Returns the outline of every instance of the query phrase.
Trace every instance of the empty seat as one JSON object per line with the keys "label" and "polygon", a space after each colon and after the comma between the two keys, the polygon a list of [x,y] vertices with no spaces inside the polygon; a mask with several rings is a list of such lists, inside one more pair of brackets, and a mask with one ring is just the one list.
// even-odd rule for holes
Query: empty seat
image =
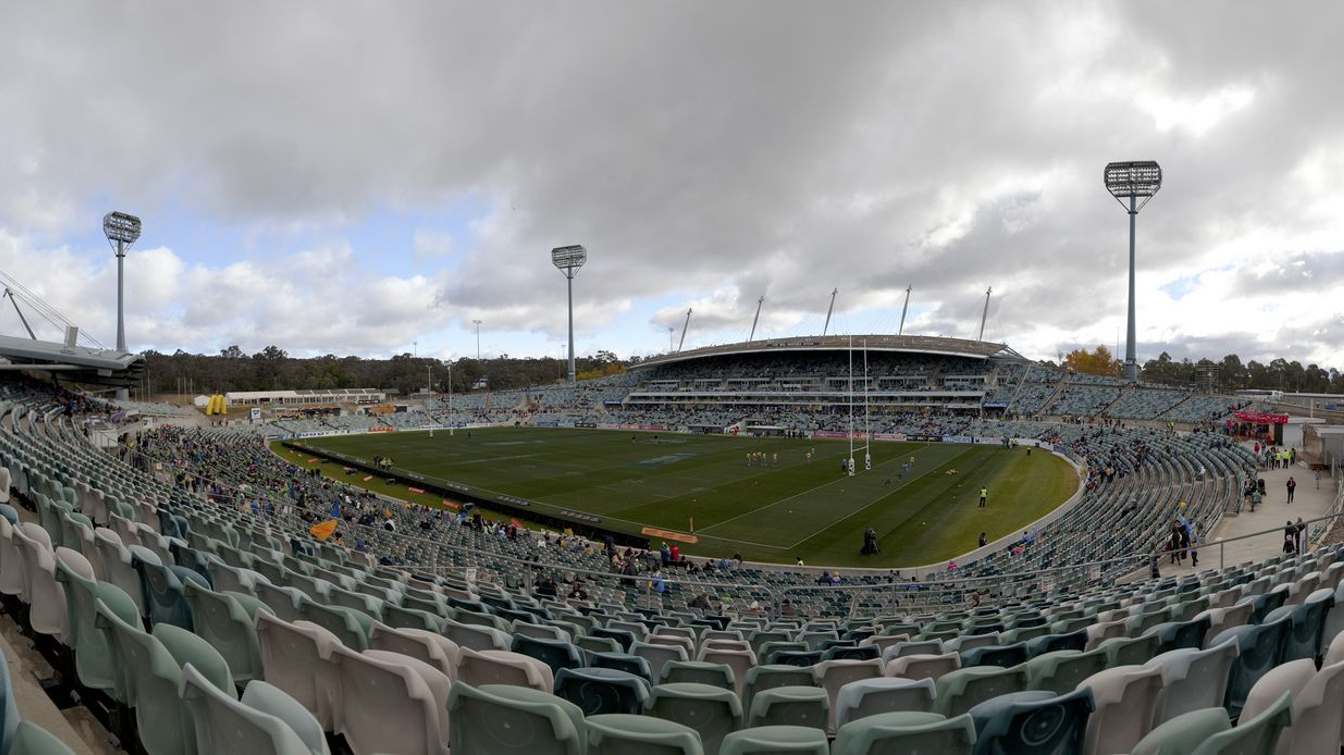
{"label": "empty seat", "polygon": [[[604,653],[588,653],[588,666],[600,668],[608,668],[622,671],[639,676],[653,684],[655,678],[647,661],[642,657],[617,651]],[[664,663],[664,667],[668,664]]]}
{"label": "empty seat", "polygon": [[1287,634],[1291,626],[1291,616],[1284,616],[1274,622],[1263,624],[1254,624],[1230,628],[1216,636],[1213,641],[1217,646],[1231,639],[1237,641],[1238,655],[1230,673],[1224,705],[1232,716],[1239,715],[1241,707],[1255,682],[1269,670],[1280,663]]}
{"label": "empty seat", "polygon": [[949,672],[936,680],[935,708],[938,713],[948,717],[954,717],[966,712],[979,703],[1002,694],[1026,690],[1027,672],[1020,667],[1008,669],[995,666],[978,666]]}
{"label": "empty seat", "polygon": [[574,704],[586,715],[617,713],[637,714],[643,711],[649,697],[649,686],[646,680],[633,674],[612,669],[587,667],[583,668],[563,668],[555,675],[554,690],[556,695]]}
{"label": "empty seat", "polygon": [[1229,675],[1238,652],[1236,642],[1229,640],[1206,650],[1186,648],[1166,652],[1150,660],[1145,666],[1158,668],[1162,672],[1164,690],[1162,706],[1158,718],[1159,722],[1199,709],[1222,706],[1225,697]]}
{"label": "empty seat", "polygon": [[199,755],[227,755],[244,751],[250,755],[310,755],[309,747],[289,725],[279,718],[264,712],[256,710],[217,689],[191,666],[187,665],[183,670],[182,699],[191,716],[195,737],[195,752]]}
{"label": "empty seat", "polygon": [[830,703],[826,691],[816,686],[781,686],[753,693],[747,717],[747,725],[754,727],[778,725],[796,725],[825,730],[829,725]]}
{"label": "empty seat", "polygon": [[883,668],[880,660],[836,660],[819,662],[813,669],[816,684],[825,690],[830,703],[830,716],[826,725],[829,730],[835,730],[835,713],[837,706],[837,698],[842,687],[847,684],[862,679],[874,679],[883,676]]}
{"label": "empty seat", "polygon": [[370,649],[400,653],[418,659],[440,670],[451,679],[455,679],[461,653],[460,647],[447,638],[429,630],[406,627],[398,629],[394,629],[382,624],[375,624],[370,635]]}
{"label": "empty seat", "polygon": [[1160,669],[1140,666],[1120,666],[1106,669],[1088,678],[1078,688],[1091,690],[1094,711],[1088,722],[1086,751],[1090,753],[1126,753],[1156,725],[1163,682]]}
{"label": "empty seat", "polygon": [[968,712],[975,724],[977,734],[976,753],[1031,753],[1039,755],[1069,755],[1083,752],[1088,720],[1093,708],[1090,691],[1081,689],[1059,697],[1043,690],[1008,694],[980,703]]}
{"label": "empty seat", "polygon": [[839,728],[831,751],[833,755],[868,755],[872,753],[938,753],[942,755],[969,755],[976,739],[975,728],[969,715],[963,715],[949,719],[937,713],[889,712],[854,720]]}
{"label": "empty seat", "polygon": [[489,753],[493,755],[586,755],[588,741],[583,714],[575,705],[551,694],[524,687],[500,685],[474,686],[460,682],[453,684],[449,695],[448,710],[451,722],[450,753]]}
{"label": "empty seat", "polygon": [[218,593],[189,580],[184,586],[184,597],[190,608],[195,633],[202,637],[224,657],[236,681],[242,683],[261,677],[262,673],[260,654],[255,625],[255,615],[258,610],[268,610],[254,597],[236,593]]}
{"label": "empty seat", "polygon": [[439,710],[446,710],[451,683],[445,674],[416,659],[384,651],[371,650],[360,653],[345,647],[333,649],[332,658],[338,674],[339,700],[337,732],[343,734],[356,755],[386,752],[447,755],[450,735],[446,713],[441,716]]}
{"label": "empty seat", "polygon": [[648,705],[648,713],[653,716],[685,725],[698,732],[705,751],[713,753],[717,752],[723,736],[742,727],[743,713],[739,699],[733,692],[716,686],[694,683],[666,683],[653,687]]}
{"label": "empty seat", "polygon": [[917,680],[889,677],[862,679],[850,682],[841,687],[835,701],[835,726],[842,726],[852,720],[887,712],[901,711],[932,712],[936,691],[935,683],[930,677]]}
{"label": "empty seat", "polygon": [[588,745],[587,755],[702,755],[716,751],[702,748],[700,737],[696,730],[676,722],[655,717],[620,714],[590,716],[584,720]]}
{"label": "empty seat", "polygon": [[1281,735],[1290,722],[1290,694],[1285,692],[1274,704],[1254,718],[1242,719],[1237,727],[1233,728],[1224,709],[1220,708],[1197,710],[1177,717],[1154,729],[1132,748],[1131,755],[1165,755],[1178,753],[1196,755],[1218,755],[1222,753],[1274,753]]}
{"label": "empty seat", "polygon": [[514,684],[548,692],[553,689],[553,675],[549,667],[533,658],[508,651],[492,650],[476,651],[469,648],[462,648],[456,679],[477,686],[492,684]]}
{"label": "empty seat", "polygon": [[546,638],[515,634],[512,640],[511,650],[536,659],[548,665],[554,674],[565,668],[578,668],[585,665],[578,649],[567,640]]}
{"label": "empty seat", "polygon": [[265,680],[285,692],[314,714],[325,730],[334,730],[339,680],[334,666],[330,661],[332,653],[341,643],[330,631],[306,621],[286,622],[265,612],[259,612],[256,617],[257,632]]}
{"label": "empty seat", "polygon": [[1103,650],[1095,650],[1082,653],[1076,650],[1062,650],[1043,654],[1032,659],[1026,663],[1029,689],[1049,691],[1057,695],[1062,695],[1072,691],[1085,679],[1107,667],[1107,657]]}
{"label": "empty seat", "polygon": [[688,682],[715,686],[735,692],[737,688],[733,670],[725,665],[694,661],[680,662],[673,661],[664,665],[663,673],[658,683],[662,684]]}
{"label": "empty seat", "polygon": [[685,661],[689,659],[687,650],[679,645],[654,644],[643,642],[634,642],[630,651],[631,655],[644,659],[648,666],[650,677],[655,678],[660,678],[663,666],[670,661]]}
{"label": "empty seat", "polygon": [[936,680],[946,674],[961,668],[959,654],[952,652],[940,655],[919,655],[905,656],[894,658],[887,662],[884,672],[886,676],[901,677],[913,679],[928,678]]}
{"label": "empty seat", "polygon": [[724,739],[718,755],[829,755],[829,747],[825,732],[819,729],[789,725],[750,728],[730,733]]}

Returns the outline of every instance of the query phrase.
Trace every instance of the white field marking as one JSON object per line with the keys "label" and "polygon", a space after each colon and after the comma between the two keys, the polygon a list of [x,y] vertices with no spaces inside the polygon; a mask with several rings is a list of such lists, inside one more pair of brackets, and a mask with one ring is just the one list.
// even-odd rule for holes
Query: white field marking
{"label": "white field marking", "polygon": [[[702,532],[707,532],[713,529],[751,514],[760,513],[779,504],[792,500],[829,486],[849,481],[850,479],[847,474],[838,479],[823,483],[817,486],[757,507],[725,520],[718,522],[703,529]],[[918,477],[913,477],[893,488],[883,488],[884,492],[883,497],[913,482]],[[895,464],[900,461],[899,457],[874,465],[873,471],[890,464]]]}
{"label": "white field marking", "polygon": [[[826,527],[811,534],[788,547],[790,549],[795,548],[822,533],[840,524],[865,510],[885,498],[887,496],[884,495],[853,511],[840,518],[829,523]],[[973,449],[975,446],[967,446],[965,450],[951,457],[934,469],[943,466],[961,456],[968,451]],[[903,487],[918,478],[912,478],[911,480],[899,487]]]}

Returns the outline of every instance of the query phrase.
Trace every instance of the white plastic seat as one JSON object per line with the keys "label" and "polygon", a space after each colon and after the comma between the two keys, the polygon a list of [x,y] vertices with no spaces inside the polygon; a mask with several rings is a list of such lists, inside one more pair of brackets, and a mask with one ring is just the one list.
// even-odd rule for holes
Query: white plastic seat
{"label": "white plastic seat", "polygon": [[1344,662],[1325,666],[1292,695],[1292,725],[1281,738],[1276,752],[1280,755],[1312,755],[1316,753],[1338,753],[1344,738]]}
{"label": "white plastic seat", "polygon": [[341,646],[339,639],[329,631],[311,622],[301,621],[290,623],[264,612],[257,612],[256,623],[265,681],[281,689],[314,715],[326,731],[334,731],[340,698],[339,678],[331,659],[334,649]]}
{"label": "white plastic seat", "polygon": [[1078,688],[1089,688],[1093,694],[1094,712],[1088,721],[1085,748],[1087,755],[1127,752],[1155,726],[1161,695],[1163,682],[1161,669],[1130,665],[1110,668],[1093,675],[1081,683]]}
{"label": "white plastic seat", "polygon": [[553,671],[539,660],[506,650],[490,650],[478,651],[468,648],[462,648],[456,679],[475,686],[490,684],[509,684],[528,687],[550,693],[553,688]]}
{"label": "white plastic seat", "polygon": [[[23,597],[30,605],[29,621],[34,632],[55,637],[63,642],[69,630],[66,600],[63,587],[55,580],[55,556],[48,533],[33,521],[20,524],[15,533],[15,542],[24,560],[25,590]],[[87,572],[81,575],[89,579],[94,579],[91,566],[85,561]]]}
{"label": "white plastic seat", "polygon": [[1184,648],[1162,653],[1143,666],[1161,669],[1164,690],[1163,701],[1156,722],[1160,723],[1185,713],[1204,708],[1220,707],[1223,703],[1230,671],[1239,652],[1237,642],[1229,639],[1218,646],[1204,650]]}
{"label": "white plastic seat", "polygon": [[1090,651],[1094,649],[1103,641],[1114,637],[1125,637],[1126,619],[1093,623],[1086,628],[1087,640],[1084,651]]}
{"label": "white plastic seat", "polygon": [[22,595],[25,589],[26,581],[24,570],[24,558],[15,544],[15,529],[7,519],[0,517],[0,593],[17,597]]}
{"label": "white plastic seat", "polygon": [[370,650],[396,652],[422,661],[437,669],[451,679],[455,679],[457,667],[460,662],[461,650],[455,643],[443,636],[427,630],[412,628],[400,628],[394,629],[380,623],[375,623],[370,634]]}
{"label": "white plastic seat", "polygon": [[745,686],[745,679],[750,668],[756,665],[756,655],[749,649],[718,649],[702,647],[695,660],[709,663],[724,664],[733,670],[735,691],[741,699]]}
{"label": "white plastic seat", "polygon": [[687,655],[687,659],[696,652],[695,641],[680,635],[669,634],[660,632],[648,636],[645,641],[648,644],[666,645],[682,647],[685,651]]}
{"label": "white plastic seat", "polygon": [[[645,659],[649,666],[651,677],[657,679],[661,678],[662,669],[665,664],[672,661],[685,661],[689,660],[686,648],[681,645],[657,644],[637,641],[632,644],[629,654]],[[657,636],[650,636],[651,639]]]}
{"label": "white plastic seat", "polygon": [[341,693],[337,719],[339,733],[343,734],[355,755],[371,755],[375,753],[406,753],[410,755],[447,755],[449,740],[447,705],[451,683],[446,675],[422,661],[393,652],[374,650],[358,653],[344,647],[337,647],[331,656],[337,671]]}
{"label": "white plastic seat", "polygon": [[836,727],[836,715],[840,690],[846,685],[859,680],[876,679],[883,676],[883,664],[879,659],[861,660],[838,659],[822,661],[813,666],[815,683],[826,691],[829,702],[828,729],[834,731]]}

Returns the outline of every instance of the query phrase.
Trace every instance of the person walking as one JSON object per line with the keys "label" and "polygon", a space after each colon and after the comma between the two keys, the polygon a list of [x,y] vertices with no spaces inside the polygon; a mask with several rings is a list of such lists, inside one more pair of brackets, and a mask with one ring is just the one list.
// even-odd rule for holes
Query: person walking
{"label": "person walking", "polygon": [[1306,543],[1305,538],[1306,525],[1300,516],[1295,523],[1295,543],[1297,552],[1300,553],[1304,552]]}
{"label": "person walking", "polygon": [[979,508],[987,508],[988,491],[987,487],[981,487],[979,495]]}
{"label": "person walking", "polygon": [[1296,527],[1292,521],[1288,519],[1285,523],[1283,546],[1283,552],[1288,555],[1292,555],[1297,552],[1296,545]]}
{"label": "person walking", "polygon": [[1293,503],[1295,489],[1297,484],[1294,478],[1291,475],[1286,483],[1287,495],[1287,503],[1289,504]]}
{"label": "person walking", "polygon": [[987,543],[987,533],[982,531],[979,535],[978,540],[978,547],[984,547]]}

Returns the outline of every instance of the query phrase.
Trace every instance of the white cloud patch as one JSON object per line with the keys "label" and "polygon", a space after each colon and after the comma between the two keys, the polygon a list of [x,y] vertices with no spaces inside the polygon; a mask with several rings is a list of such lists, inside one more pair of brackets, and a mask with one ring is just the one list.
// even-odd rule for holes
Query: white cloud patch
{"label": "white cloud patch", "polygon": [[[386,352],[437,332],[463,333],[479,317],[494,331],[553,338],[564,332],[564,284],[546,257],[557,244],[585,243],[591,259],[575,282],[577,326],[592,347],[651,351],[693,306],[691,338],[703,342],[745,338],[758,296],[767,296],[757,336],[820,328],[831,289],[840,288],[832,327],[894,327],[907,283],[919,312],[906,329],[974,336],[986,285],[996,289],[987,332],[1036,357],[1075,343],[1112,343],[1125,311],[1126,221],[1099,183],[1106,161],[1157,158],[1167,184],[1139,219],[1139,355],[1185,343],[1344,363],[1338,288],[1309,260],[1344,250],[1344,98],[1332,97],[1344,59],[1335,31],[1344,24],[1344,4],[1326,1],[1228,8],[1211,0],[1157,4],[1096,0],[1067,4],[820,4],[789,0],[647,4],[579,0],[558,8],[525,2],[280,5],[129,7],[91,1],[14,5],[5,20],[25,32],[0,51],[0,135],[0,262],[108,335],[110,254],[60,246],[109,206],[134,208],[147,218],[184,209],[257,239],[278,228],[316,239],[298,254],[256,251],[206,263],[173,252],[187,243],[169,238],[127,260],[134,300],[131,342],[203,350],[232,340],[304,351]],[[389,207],[404,208],[417,226],[405,249],[359,249],[340,241]],[[429,216],[433,209],[466,199],[487,209],[463,230]],[[1294,281],[1294,297],[1246,288],[1248,274]],[[1305,256],[1305,275],[1277,261]]]}

